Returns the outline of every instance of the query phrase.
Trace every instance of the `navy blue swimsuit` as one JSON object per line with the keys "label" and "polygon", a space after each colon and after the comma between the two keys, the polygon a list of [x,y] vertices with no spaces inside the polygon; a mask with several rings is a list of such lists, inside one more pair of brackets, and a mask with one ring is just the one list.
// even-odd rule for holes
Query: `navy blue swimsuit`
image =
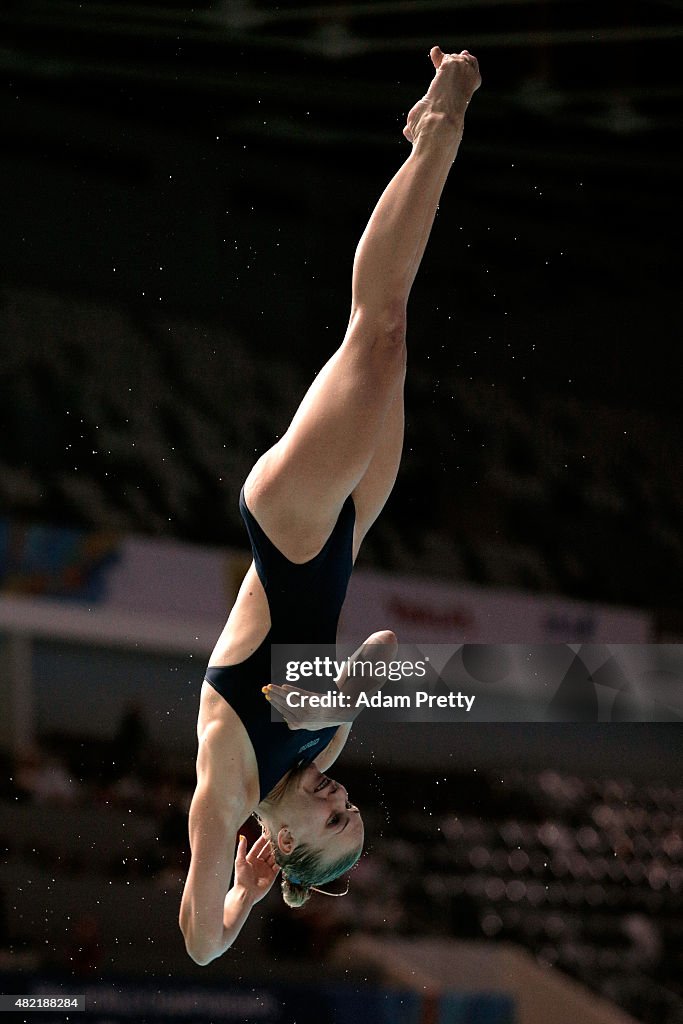
{"label": "navy blue swimsuit", "polygon": [[336,726],[314,731],[289,729],[285,722],[271,722],[271,708],[260,690],[264,684],[279,681],[271,679],[271,644],[335,643],[338,622],[352,569],[352,550],[355,510],[352,496],[347,498],[332,532],[320,552],[312,559],[302,564],[290,562],[268,538],[247,507],[242,489],[239,506],[250,539],[256,571],[264,588],[270,610],[271,628],[260,646],[243,662],[229,666],[212,666],[207,669],[205,679],[226,700],[241,719],[255,751],[259,774],[260,798],[264,798],[278,781],[294,766],[312,761],[329,743],[336,732]]}

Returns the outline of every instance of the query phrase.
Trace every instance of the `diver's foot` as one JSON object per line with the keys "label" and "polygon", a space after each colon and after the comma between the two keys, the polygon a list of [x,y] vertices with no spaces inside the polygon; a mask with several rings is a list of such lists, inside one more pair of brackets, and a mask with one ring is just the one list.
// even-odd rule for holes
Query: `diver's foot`
{"label": "diver's foot", "polygon": [[481,84],[478,63],[475,57],[465,50],[458,54],[444,54],[438,46],[434,46],[430,52],[430,56],[435,69],[435,75],[425,96],[415,104],[409,112],[403,134],[413,145],[428,124],[435,129],[439,124],[448,125],[461,130],[465,112],[472,96]]}

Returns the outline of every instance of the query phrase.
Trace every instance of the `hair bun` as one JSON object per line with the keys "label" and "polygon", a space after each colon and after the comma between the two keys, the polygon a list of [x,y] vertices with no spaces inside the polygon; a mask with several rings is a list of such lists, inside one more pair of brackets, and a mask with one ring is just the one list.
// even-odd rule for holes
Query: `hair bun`
{"label": "hair bun", "polygon": [[293,908],[301,907],[307,902],[311,895],[311,887],[295,881],[283,873],[281,880],[281,887],[283,899],[287,905]]}

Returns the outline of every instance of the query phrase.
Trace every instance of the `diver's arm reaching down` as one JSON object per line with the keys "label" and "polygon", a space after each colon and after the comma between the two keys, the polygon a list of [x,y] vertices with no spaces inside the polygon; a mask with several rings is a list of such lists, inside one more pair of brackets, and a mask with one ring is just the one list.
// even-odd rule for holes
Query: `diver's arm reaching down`
{"label": "diver's arm reaching down", "polygon": [[221,955],[232,945],[244,924],[253,905],[267,893],[279,873],[269,843],[262,835],[247,853],[245,838],[241,837],[237,848],[234,884],[230,887],[233,866],[231,852],[234,847],[236,832],[249,813],[242,799],[230,798],[230,777],[229,752],[232,747],[223,734],[223,725],[215,723],[201,735],[197,768],[198,784],[192,800],[189,818],[191,862],[182,898],[179,919],[188,954],[198,965],[205,965]]}
{"label": "diver's arm reaching down", "polygon": [[228,900],[233,858],[228,853],[234,840],[236,825],[223,812],[212,793],[205,788],[195,790],[190,811],[190,841],[192,857],[181,903],[179,922],[188,954],[198,965],[204,965],[222,954],[234,941],[251,908],[245,893],[230,895],[230,927],[226,929],[224,922],[225,905]]}

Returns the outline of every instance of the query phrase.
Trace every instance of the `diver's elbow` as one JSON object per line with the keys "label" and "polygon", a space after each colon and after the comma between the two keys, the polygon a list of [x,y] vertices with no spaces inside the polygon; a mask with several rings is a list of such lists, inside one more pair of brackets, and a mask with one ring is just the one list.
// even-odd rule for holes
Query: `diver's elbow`
{"label": "diver's elbow", "polygon": [[197,965],[202,967],[207,965],[220,956],[223,950],[214,946],[210,946],[204,943],[194,943],[186,940],[185,944],[187,953],[191,960]]}
{"label": "diver's elbow", "polygon": [[211,941],[207,941],[192,933],[181,925],[181,930],[184,939],[186,951],[191,960],[198,966],[206,966],[221,955],[224,950],[218,943]]}
{"label": "diver's elbow", "polygon": [[216,956],[209,954],[203,954],[195,951],[188,947],[187,951],[190,958],[195,964],[201,967],[206,966],[216,958]]}

